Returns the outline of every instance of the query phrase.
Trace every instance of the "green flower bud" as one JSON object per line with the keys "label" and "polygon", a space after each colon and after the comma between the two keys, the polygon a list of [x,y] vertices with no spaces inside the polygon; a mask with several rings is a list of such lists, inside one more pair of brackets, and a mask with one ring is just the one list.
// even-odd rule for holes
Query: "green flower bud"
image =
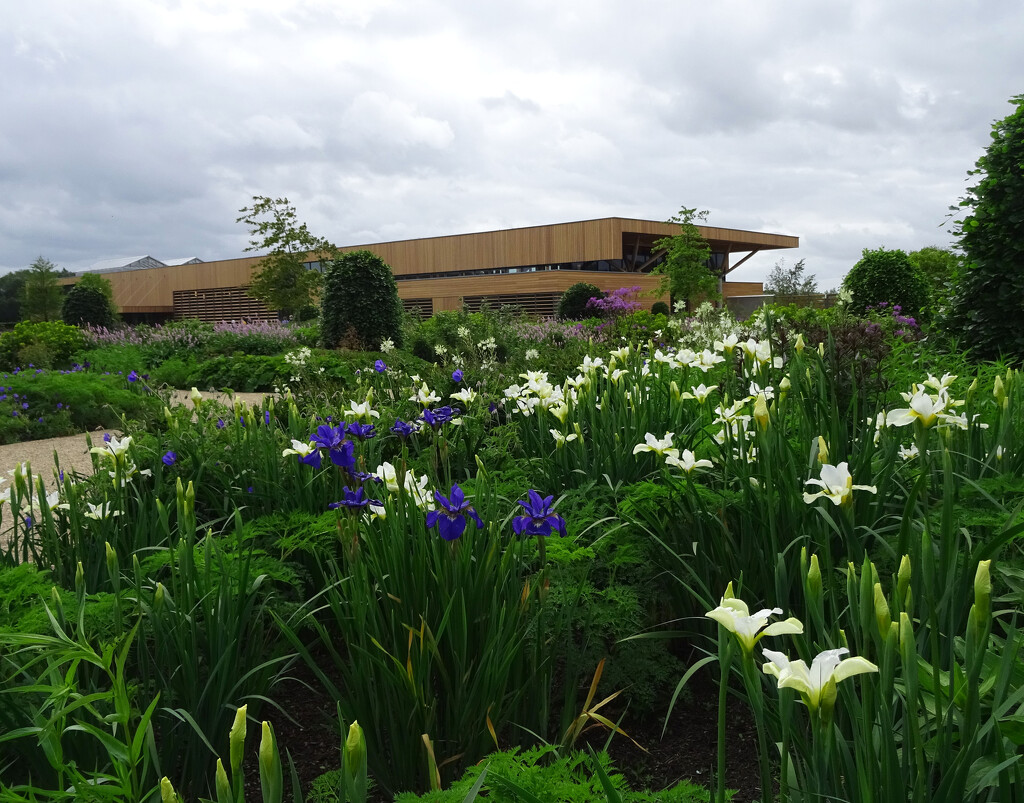
{"label": "green flower bud", "polygon": [[888,604],[884,595],[881,584],[876,582],[873,587],[874,605],[876,621],[878,626],[880,636],[884,639],[888,632],[892,622]]}
{"label": "green flower bud", "polygon": [[162,803],[179,803],[180,799],[174,789],[172,784],[166,776],[160,780],[161,799]]}
{"label": "green flower bud", "polygon": [[345,745],[345,765],[352,774],[358,773],[365,764],[367,759],[367,751],[364,733],[356,720],[350,726]]}
{"label": "green flower bud", "polygon": [[263,720],[261,728],[261,740],[259,750],[259,761],[261,784],[263,795],[263,800],[269,803],[279,803],[283,798],[283,771],[272,728],[269,722]]}
{"label": "green flower bud", "polygon": [[987,560],[979,562],[974,583],[975,605],[980,616],[982,616],[987,619],[990,615],[992,586],[990,572],[991,560]]}
{"label": "green flower bud", "polygon": [[993,394],[1000,407],[1005,409],[1007,401],[1007,397],[1003,381],[1001,377],[997,375],[994,381]]}
{"label": "green flower bud", "polygon": [[157,611],[161,611],[166,603],[166,590],[162,583],[157,582],[157,585],[154,596],[154,607]]}
{"label": "green flower bud", "polygon": [[237,778],[242,765],[247,724],[247,704],[237,709],[233,724],[229,733],[229,747],[232,776]]}
{"label": "green flower bud", "polygon": [[232,800],[231,785],[221,758],[218,757],[216,765],[215,780],[215,785],[217,796],[219,801],[228,801]]}
{"label": "green flower bud", "polygon": [[818,598],[822,592],[822,578],[817,555],[813,554],[810,558],[809,567],[807,573],[808,592]]}
{"label": "green flower bud", "polygon": [[84,585],[84,568],[82,562],[78,560],[75,576],[75,588],[77,593],[84,593],[85,590]]}

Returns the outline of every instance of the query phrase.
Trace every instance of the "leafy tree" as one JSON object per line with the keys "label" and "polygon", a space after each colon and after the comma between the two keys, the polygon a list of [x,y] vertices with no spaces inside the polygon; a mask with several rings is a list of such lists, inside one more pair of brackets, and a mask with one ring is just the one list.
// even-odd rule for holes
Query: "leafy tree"
{"label": "leafy tree", "polygon": [[29,269],[23,269],[5,274],[0,277],[0,322],[7,323],[13,323],[21,320],[21,306],[24,290],[25,281],[29,273]]}
{"label": "leafy tree", "polygon": [[719,297],[718,283],[720,278],[709,266],[711,255],[710,245],[704,239],[695,221],[705,221],[709,212],[683,207],[678,214],[669,219],[669,223],[679,224],[681,229],[679,234],[658,240],[652,246],[657,250],[665,250],[665,259],[654,271],[664,275],[669,292],[674,300],[684,299],[688,302]]}
{"label": "leafy tree", "polygon": [[966,263],[957,283],[951,324],[963,335],[963,343],[981,357],[994,357],[1000,354],[1024,359],[1024,241],[1024,94],[1009,100],[1016,110],[1005,118],[994,123],[989,146],[969,175],[978,177],[978,183],[969,189],[958,205],[969,210],[963,219],[956,222],[960,246],[966,254]]}
{"label": "leafy tree", "polygon": [[52,321],[60,318],[63,295],[62,287],[57,282],[58,274],[55,264],[41,256],[29,267],[23,289],[21,311],[24,319],[31,321]]}
{"label": "leafy tree", "polygon": [[843,286],[850,292],[852,309],[857,313],[884,302],[900,306],[905,316],[918,316],[929,302],[929,289],[927,280],[911,262],[906,252],[897,249],[891,250],[880,248],[874,250],[864,249],[861,258],[853,267],[844,279]]}
{"label": "leafy tree", "polygon": [[80,277],[75,286],[92,288],[100,292],[106,300],[112,320],[116,321],[118,317],[117,312],[117,307],[114,301],[114,292],[110,280],[103,276],[93,273],[84,273]]}
{"label": "leafy tree", "polygon": [[587,303],[593,298],[605,298],[605,293],[596,286],[586,282],[577,282],[566,289],[559,302],[558,311],[558,318],[570,320],[580,320],[591,317],[594,313],[587,309]]}
{"label": "leafy tree", "polygon": [[305,223],[299,223],[296,212],[287,198],[272,199],[265,196],[254,196],[252,205],[239,210],[241,215],[236,222],[243,222],[250,227],[250,244],[246,251],[269,251],[267,255],[259,262],[248,292],[252,296],[261,300],[268,308],[279,311],[284,317],[290,317],[296,312],[314,303],[322,281],[321,273],[307,268],[305,262],[318,261],[322,263],[337,256],[337,248],[327,240],[311,234]]}
{"label": "leafy tree", "polygon": [[765,293],[782,296],[799,296],[812,295],[818,292],[815,274],[804,276],[805,266],[805,259],[800,259],[789,268],[786,264],[785,259],[780,259],[774,266],[765,283]]}
{"label": "leafy tree", "polygon": [[402,345],[402,306],[398,296],[397,284],[390,267],[378,256],[366,249],[343,254],[332,263],[326,275],[322,304],[321,331],[325,347],[332,348],[342,345],[369,350],[377,350],[384,340],[390,339],[395,346]]}
{"label": "leafy tree", "polygon": [[83,284],[79,282],[74,285],[65,296],[62,309],[63,321],[70,325],[80,326],[87,325],[109,327],[114,323],[110,302],[100,289],[93,284]]}

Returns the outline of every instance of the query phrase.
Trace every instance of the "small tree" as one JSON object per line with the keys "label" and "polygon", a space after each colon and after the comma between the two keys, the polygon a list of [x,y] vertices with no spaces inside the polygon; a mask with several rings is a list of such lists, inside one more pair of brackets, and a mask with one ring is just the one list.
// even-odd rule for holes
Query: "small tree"
{"label": "small tree", "polygon": [[588,310],[587,305],[590,300],[594,298],[601,299],[605,297],[605,293],[596,286],[585,282],[577,282],[566,289],[560,300],[558,308],[558,317],[567,320],[581,320],[594,314]]}
{"label": "small tree", "polygon": [[52,321],[60,318],[63,295],[61,287],[57,281],[58,275],[55,264],[41,256],[30,266],[24,285],[21,309],[23,319],[31,321]]}
{"label": "small tree", "polygon": [[114,319],[109,301],[102,291],[93,284],[83,284],[79,282],[72,287],[64,298],[62,313],[64,323],[77,326],[89,325],[103,327],[109,327],[114,323]]}
{"label": "small tree", "polygon": [[118,318],[117,307],[114,301],[114,292],[110,280],[103,276],[93,273],[84,273],[80,277],[75,286],[79,286],[92,288],[100,292],[106,300],[111,317],[115,322]]}
{"label": "small tree", "polygon": [[322,278],[320,272],[308,269],[305,263],[312,261],[324,262],[337,256],[337,248],[327,240],[311,235],[305,223],[299,223],[296,212],[287,198],[272,199],[265,196],[254,196],[252,205],[239,210],[241,215],[235,222],[245,222],[250,228],[251,239],[246,251],[265,251],[269,252],[258,264],[248,291],[250,295],[262,301],[268,308],[279,311],[283,317],[290,317],[296,312],[314,303],[320,288]]}
{"label": "small tree", "polygon": [[0,276],[0,323],[14,323],[21,320],[21,306],[24,295],[24,286],[29,273],[29,269],[21,269]]}
{"label": "small tree", "polygon": [[782,296],[801,296],[817,294],[817,283],[815,275],[804,276],[805,266],[805,259],[800,259],[789,268],[786,264],[785,259],[780,259],[772,269],[765,283],[765,293]]}
{"label": "small tree", "polygon": [[322,302],[321,334],[325,348],[334,348],[341,344],[354,345],[367,350],[378,350],[383,341],[389,339],[397,346],[402,345],[402,306],[398,296],[397,285],[390,267],[378,256],[367,250],[344,253],[332,263],[326,275]]}
{"label": "small tree", "polygon": [[1018,95],[1009,101],[1017,108],[1010,115],[993,125],[990,144],[970,175],[980,177],[978,183],[969,189],[959,204],[970,212],[956,224],[961,246],[966,256],[966,264],[957,283],[953,306],[952,327],[963,335],[963,343],[982,357],[994,357],[1001,354],[1021,360],[1024,356],[1024,247],[1024,95]]}
{"label": "small tree", "polygon": [[874,250],[864,249],[861,258],[848,273],[842,285],[851,293],[851,305],[854,312],[863,313],[866,308],[885,302],[900,306],[905,315],[916,316],[928,305],[929,291],[927,280],[912,264],[907,254],[903,250],[879,248]]}
{"label": "small tree", "polygon": [[701,299],[717,299],[719,295],[718,283],[720,278],[709,266],[711,255],[710,246],[701,234],[695,221],[705,221],[709,212],[683,207],[678,214],[672,217],[668,222],[680,225],[681,229],[679,234],[657,240],[652,246],[657,250],[665,249],[665,259],[654,271],[664,275],[664,281],[673,299],[691,302]]}

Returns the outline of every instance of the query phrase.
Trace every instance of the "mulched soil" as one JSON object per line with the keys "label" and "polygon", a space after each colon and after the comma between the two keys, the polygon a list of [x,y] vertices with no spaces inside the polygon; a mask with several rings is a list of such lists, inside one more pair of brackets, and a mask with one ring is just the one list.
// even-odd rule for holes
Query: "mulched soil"
{"label": "mulched soil", "polygon": [[[711,673],[701,673],[689,682],[689,693],[680,697],[662,739],[663,715],[623,720],[621,727],[646,749],[641,750],[626,738],[616,736],[608,749],[616,768],[625,775],[634,789],[648,788],[654,790],[666,788],[684,779],[703,785],[712,784],[716,764],[717,716],[717,682]],[[294,679],[279,683],[272,695],[288,715],[265,707],[259,716],[273,723],[284,761],[286,750],[290,752],[305,795],[316,776],[339,767],[340,738],[337,732],[334,707],[309,669],[299,662],[288,674]],[[760,779],[757,762],[756,731],[748,711],[738,701],[731,704],[727,720],[728,742],[726,785],[737,792],[732,800],[737,803],[760,800]],[[250,737],[251,754],[246,761],[247,799],[254,802],[261,799],[255,750],[259,739]],[[592,731],[583,738],[600,750],[605,744],[607,733]],[[377,803],[391,799],[381,795]]]}

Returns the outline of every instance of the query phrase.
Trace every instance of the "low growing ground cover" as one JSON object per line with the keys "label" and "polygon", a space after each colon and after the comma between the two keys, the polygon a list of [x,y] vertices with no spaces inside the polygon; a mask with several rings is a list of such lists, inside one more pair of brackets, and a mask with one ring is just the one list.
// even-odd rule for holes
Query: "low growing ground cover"
{"label": "low growing ground cover", "polygon": [[[997,364],[968,365],[886,310],[864,319],[763,315],[743,325],[705,309],[693,319],[636,313],[581,325],[533,324],[506,316],[445,314],[413,327],[406,340],[412,352],[322,353],[282,334],[282,352],[259,354],[289,368],[276,381],[284,396],[259,407],[220,404],[196,391],[192,403],[145,417],[94,449],[94,474],[65,477],[49,498],[26,471],[17,471],[0,511],[0,791],[6,799],[239,800],[254,740],[265,801],[292,794],[288,765],[303,744],[279,744],[269,723],[245,747],[248,723],[279,717],[284,678],[299,673],[320,690],[338,730],[340,768],[301,792],[316,800],[403,799],[724,800],[729,721],[739,709],[753,726],[761,798],[794,800],[1008,800],[1024,796],[1020,756],[1024,669],[1019,659],[1022,580],[1024,397],[1020,373]],[[590,746],[630,741],[637,723],[664,720],[682,699],[712,689],[719,712],[719,756],[707,789],[684,783],[644,793]],[[158,371],[184,355],[172,349],[137,365],[149,344],[92,343],[94,360],[135,400],[159,399]],[[343,378],[318,369],[331,359],[349,367]],[[232,357],[208,351],[204,363]],[[90,368],[90,381],[112,381]]]}

